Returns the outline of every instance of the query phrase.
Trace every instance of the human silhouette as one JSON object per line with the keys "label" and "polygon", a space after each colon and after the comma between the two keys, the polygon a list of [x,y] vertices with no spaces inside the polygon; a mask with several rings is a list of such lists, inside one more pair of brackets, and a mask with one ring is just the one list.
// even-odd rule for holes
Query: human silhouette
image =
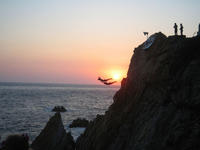
{"label": "human silhouette", "polygon": [[177,29],[178,27],[176,23],[174,23],[174,30],[176,36],[177,34]]}
{"label": "human silhouette", "polygon": [[111,82],[104,82],[105,85],[111,85],[117,82],[118,81],[115,81]]}
{"label": "human silhouette", "polygon": [[199,33],[200,31],[200,23],[199,25]]}
{"label": "human silhouette", "polygon": [[199,28],[197,34],[197,36],[200,36],[200,25],[199,23]]}
{"label": "human silhouette", "polygon": [[180,24],[180,31],[181,37],[183,34],[183,26],[184,25]]}
{"label": "human silhouette", "polygon": [[104,79],[103,79],[100,77],[98,77],[98,80],[102,82],[102,83],[106,85],[110,85],[116,83],[118,81],[113,81],[109,82],[111,79],[112,81],[112,78]]}
{"label": "human silhouette", "polygon": [[112,78],[104,79],[103,79],[100,77],[98,77],[98,81],[99,80],[103,82],[106,82],[110,80],[112,80]]}

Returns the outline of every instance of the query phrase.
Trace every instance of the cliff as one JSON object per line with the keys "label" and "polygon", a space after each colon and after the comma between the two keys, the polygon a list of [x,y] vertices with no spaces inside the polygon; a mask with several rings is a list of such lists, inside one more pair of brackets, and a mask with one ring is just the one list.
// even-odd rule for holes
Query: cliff
{"label": "cliff", "polygon": [[66,133],[66,132],[63,125],[60,113],[54,113],[56,114],[52,117],[50,119],[45,127],[41,132],[38,137],[34,140],[31,146],[34,150],[74,150],[75,148],[75,144],[73,140],[73,138],[70,133]]}
{"label": "cliff", "polygon": [[78,139],[76,145],[77,150],[156,150],[160,149],[165,150],[183,150],[200,149],[200,64],[200,37],[186,38],[182,36],[175,36],[167,37],[161,33],[156,33],[147,41],[135,49],[133,57],[132,57],[126,79],[123,79],[120,90],[115,94],[113,103],[103,117],[98,115],[96,119],[90,123],[84,133]]}

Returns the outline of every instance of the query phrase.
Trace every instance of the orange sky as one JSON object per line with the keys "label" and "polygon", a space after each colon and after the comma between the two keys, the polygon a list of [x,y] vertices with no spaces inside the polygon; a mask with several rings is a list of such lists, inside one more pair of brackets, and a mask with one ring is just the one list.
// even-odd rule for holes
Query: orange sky
{"label": "orange sky", "polygon": [[184,27],[184,33],[191,37],[196,30],[200,19],[199,1],[192,0],[188,1],[184,0],[179,0],[175,1],[171,0],[167,1],[157,0],[138,0],[134,1],[126,0],[112,1],[114,0],[91,1],[87,0],[83,1],[78,0],[72,1],[66,1],[60,0],[56,1],[46,0],[41,1],[39,0],[29,1],[25,0],[13,1],[9,0],[0,2],[0,17],[1,21],[0,28],[0,82],[51,82],[85,84],[102,84],[97,81],[98,75],[104,78],[111,77],[115,74],[120,74],[121,78],[125,77],[134,48],[141,44],[146,38],[142,35],[143,31],[149,31],[151,34],[155,32],[161,31],[168,35],[173,34],[173,25],[175,20],[178,23],[183,23]]}

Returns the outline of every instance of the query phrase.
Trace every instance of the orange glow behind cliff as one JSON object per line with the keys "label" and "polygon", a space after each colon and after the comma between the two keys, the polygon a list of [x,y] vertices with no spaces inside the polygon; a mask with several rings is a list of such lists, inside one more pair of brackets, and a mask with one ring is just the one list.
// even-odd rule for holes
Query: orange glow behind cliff
{"label": "orange glow behind cliff", "polygon": [[199,21],[200,8],[199,10],[200,1],[185,1],[181,3],[177,1],[161,1],[148,3],[144,1],[126,1],[122,0],[116,1],[109,0],[103,1],[47,1],[37,0],[31,1],[25,0],[23,1],[0,1],[0,17],[1,21],[0,28],[0,82],[53,82],[83,84],[100,84],[97,79],[99,75],[103,78],[113,78],[119,84],[123,77],[126,77],[130,59],[133,53],[133,49],[146,40],[143,34],[144,31],[148,31],[151,34],[160,31],[167,35],[173,34],[173,27],[174,21],[184,23],[184,34],[191,37],[197,29]]}
{"label": "orange glow behind cliff", "polygon": [[117,68],[111,68],[105,69],[101,71],[99,76],[101,76],[103,78],[112,78],[112,81],[117,81],[117,83],[114,83],[118,85],[120,84],[122,79],[126,77],[127,72],[126,68],[119,67]]}

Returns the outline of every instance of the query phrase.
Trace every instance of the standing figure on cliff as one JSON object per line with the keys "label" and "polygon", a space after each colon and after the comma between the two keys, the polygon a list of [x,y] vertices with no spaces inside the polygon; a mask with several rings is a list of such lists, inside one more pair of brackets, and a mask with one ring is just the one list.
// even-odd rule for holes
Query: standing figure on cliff
{"label": "standing figure on cliff", "polygon": [[197,36],[200,36],[200,25],[199,23],[199,28],[197,34]]}
{"label": "standing figure on cliff", "polygon": [[176,23],[174,25],[174,30],[176,36],[177,34],[177,29],[178,27]]}
{"label": "standing figure on cliff", "polygon": [[180,31],[181,37],[183,34],[183,26],[184,25],[180,24]]}

